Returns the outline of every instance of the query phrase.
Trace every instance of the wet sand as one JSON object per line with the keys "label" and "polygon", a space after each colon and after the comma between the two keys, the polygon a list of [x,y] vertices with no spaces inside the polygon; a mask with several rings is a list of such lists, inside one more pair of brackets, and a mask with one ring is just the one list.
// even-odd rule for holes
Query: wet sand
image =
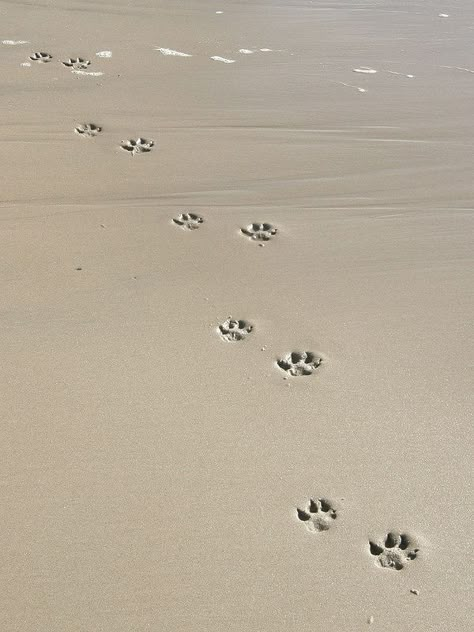
{"label": "wet sand", "polygon": [[[6,632],[138,632],[168,630],[179,632],[355,631],[416,632],[469,630],[469,457],[472,351],[472,133],[474,8],[470,2],[404,2],[192,1],[93,2],[81,0],[51,4],[0,3],[2,92],[1,250],[2,378],[0,628]],[[283,369],[288,353],[311,351],[323,361],[296,377]],[[231,316],[252,326],[242,340],[224,341],[218,328]],[[240,229],[263,221],[276,229],[268,241],[253,240]],[[155,142],[150,151],[131,156],[120,142],[141,137]],[[203,219],[193,231],[172,221],[187,212]],[[92,62],[79,75],[59,62],[79,57]],[[73,132],[84,122],[103,128],[91,138]],[[35,51],[52,55],[47,64],[28,59]],[[161,47],[191,56],[163,54]]]}

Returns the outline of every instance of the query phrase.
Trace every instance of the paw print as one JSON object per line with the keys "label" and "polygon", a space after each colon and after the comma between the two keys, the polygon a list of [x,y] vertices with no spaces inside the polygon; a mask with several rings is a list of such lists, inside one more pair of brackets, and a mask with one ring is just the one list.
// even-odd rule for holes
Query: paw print
{"label": "paw print", "polygon": [[380,544],[370,541],[369,542],[370,553],[377,558],[376,563],[383,568],[390,568],[396,570],[402,570],[407,562],[416,558],[419,551],[419,548],[413,548],[411,539],[408,535],[395,532],[390,532],[386,537],[384,543]]}
{"label": "paw print", "polygon": [[184,229],[193,230],[198,228],[205,221],[202,217],[196,214],[192,213],[181,213],[178,217],[173,219],[174,223]]}
{"label": "paw print", "polygon": [[121,146],[122,149],[131,153],[131,155],[150,152],[154,145],[154,140],[148,140],[140,137],[135,140],[131,139],[126,141],[122,141]]}
{"label": "paw print", "polygon": [[310,375],[322,364],[322,358],[311,352],[293,352],[284,358],[277,360],[277,366],[292,376],[305,376]]}
{"label": "paw print", "polygon": [[253,326],[245,320],[236,320],[229,317],[226,321],[219,325],[218,330],[222,338],[227,341],[232,342],[243,340],[253,329]]}
{"label": "paw print", "polygon": [[80,124],[74,130],[76,133],[85,137],[93,137],[102,131],[102,128],[94,124]]}
{"label": "paw print", "polygon": [[277,233],[277,229],[268,223],[253,223],[244,228],[241,229],[241,233],[249,237],[250,239],[258,241],[268,241]]}
{"label": "paw print", "polygon": [[321,498],[316,500],[310,499],[306,509],[304,510],[297,508],[297,516],[301,521],[305,523],[309,531],[314,532],[326,531],[330,528],[332,523],[337,517],[337,511],[327,499]]}
{"label": "paw print", "polygon": [[36,53],[32,53],[29,57],[30,60],[33,61],[41,63],[47,63],[51,61],[53,56],[49,54],[44,52],[34,52]]}
{"label": "paw print", "polygon": [[82,58],[71,58],[69,59],[61,62],[64,66],[72,68],[74,70],[85,70],[89,66],[91,62]]}

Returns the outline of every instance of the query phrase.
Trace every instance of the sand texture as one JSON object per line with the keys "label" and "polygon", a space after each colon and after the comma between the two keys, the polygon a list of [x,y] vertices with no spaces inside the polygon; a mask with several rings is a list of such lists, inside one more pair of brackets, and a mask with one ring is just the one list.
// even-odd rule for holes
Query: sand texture
{"label": "sand texture", "polygon": [[47,0],[39,2],[0,1],[1,136],[0,209],[1,398],[0,473],[0,632],[388,632],[466,632],[471,629],[472,497],[469,487],[472,395],[474,6],[471,1],[310,0]]}

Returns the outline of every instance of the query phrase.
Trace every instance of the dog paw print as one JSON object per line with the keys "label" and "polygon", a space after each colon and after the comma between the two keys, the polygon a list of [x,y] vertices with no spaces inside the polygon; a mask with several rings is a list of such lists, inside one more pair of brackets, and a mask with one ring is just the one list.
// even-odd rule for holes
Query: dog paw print
{"label": "dog paw print", "polygon": [[77,57],[79,58],[70,58],[65,61],[60,62],[66,67],[72,68],[74,70],[85,70],[89,66],[91,62],[88,60],[81,58]]}
{"label": "dog paw print", "polygon": [[246,227],[241,229],[241,233],[249,237],[250,239],[258,241],[269,241],[277,232],[277,228],[268,223],[252,223]]}
{"label": "dog paw print", "polygon": [[225,341],[232,342],[240,341],[246,338],[253,330],[253,326],[245,320],[237,320],[230,317],[227,320],[219,325],[218,330],[221,336]]}
{"label": "dog paw print", "polygon": [[376,564],[383,568],[388,568],[396,570],[402,570],[407,562],[414,560],[417,556],[419,549],[414,547],[411,539],[407,534],[395,532],[389,532],[385,538],[383,544],[375,542],[369,541],[370,552],[376,559]]}
{"label": "dog paw print", "polygon": [[316,500],[310,499],[306,509],[301,509],[297,508],[297,516],[299,520],[305,523],[309,531],[314,532],[329,531],[333,521],[337,519],[337,511],[329,500],[322,498]]}
{"label": "dog paw print", "polygon": [[190,230],[194,230],[199,228],[204,221],[202,217],[196,214],[192,213],[181,213],[178,217],[173,219],[173,223],[180,227],[184,229]]}
{"label": "dog paw print", "polygon": [[74,131],[78,134],[85,137],[94,137],[102,131],[102,128],[94,124],[81,124],[76,127]]}
{"label": "dog paw print", "polygon": [[311,352],[292,352],[287,356],[277,360],[278,367],[287,373],[292,376],[307,376],[312,374],[322,363],[322,358]]}
{"label": "dog paw print", "polygon": [[40,63],[47,63],[51,61],[53,57],[49,54],[44,52],[35,52],[30,55],[29,58],[32,61]]}
{"label": "dog paw print", "polygon": [[121,147],[123,150],[128,152],[132,155],[143,153],[147,153],[151,151],[154,145],[154,140],[149,140],[139,137],[140,138],[123,141],[122,140]]}

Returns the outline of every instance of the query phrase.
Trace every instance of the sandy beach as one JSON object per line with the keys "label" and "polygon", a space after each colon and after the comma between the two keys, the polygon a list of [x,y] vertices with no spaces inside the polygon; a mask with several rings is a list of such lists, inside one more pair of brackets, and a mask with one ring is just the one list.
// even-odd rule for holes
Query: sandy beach
{"label": "sandy beach", "polygon": [[467,632],[474,624],[468,605],[472,600],[472,428],[473,198],[474,5],[470,1],[334,0],[139,0],[45,0],[37,3],[0,1],[1,131],[0,212],[1,353],[0,632],[441,632]]}

